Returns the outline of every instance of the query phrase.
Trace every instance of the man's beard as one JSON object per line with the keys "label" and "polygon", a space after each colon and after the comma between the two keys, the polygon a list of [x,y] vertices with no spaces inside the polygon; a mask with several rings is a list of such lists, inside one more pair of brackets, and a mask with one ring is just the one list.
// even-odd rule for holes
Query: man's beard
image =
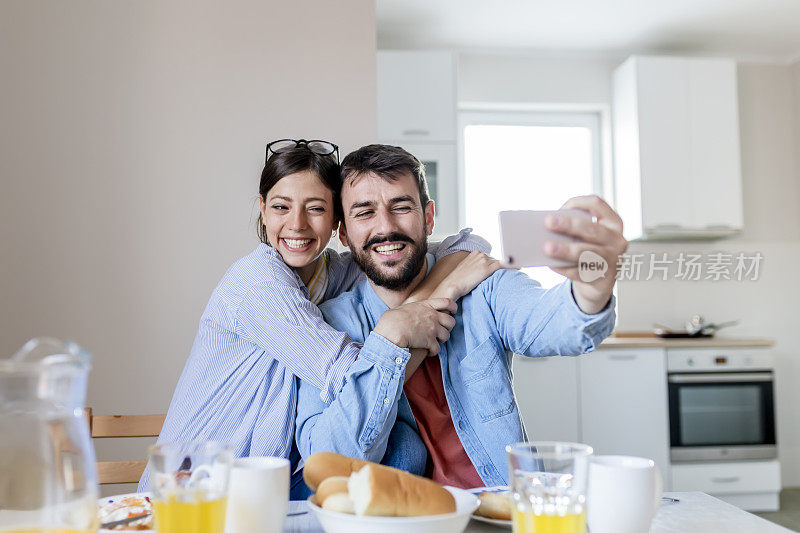
{"label": "man's beard", "polygon": [[[351,246],[351,252],[355,262],[375,285],[391,290],[401,290],[407,288],[423,267],[427,250],[427,239],[423,236],[419,244],[404,234],[396,232],[390,234],[373,237],[360,249]],[[411,254],[400,260],[384,263],[385,266],[393,267],[400,263],[400,269],[386,274],[372,257],[370,247],[383,242],[403,242],[407,247],[411,247]]]}

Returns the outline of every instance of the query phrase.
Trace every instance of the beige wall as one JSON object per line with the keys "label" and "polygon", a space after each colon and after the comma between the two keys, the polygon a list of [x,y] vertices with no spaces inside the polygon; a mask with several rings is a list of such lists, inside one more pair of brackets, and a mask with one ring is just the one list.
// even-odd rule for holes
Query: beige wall
{"label": "beige wall", "polygon": [[52,2],[17,0],[3,2],[0,11],[0,254],[0,295],[0,352],[9,354],[30,337],[44,335],[73,338],[95,354],[88,401],[100,413],[164,413],[195,334],[205,303],[229,264],[255,247],[254,208],[266,140],[284,137],[331,139],[345,152],[376,138],[376,58],[374,1],[370,0],[285,2],[239,1]]}
{"label": "beige wall", "polygon": [[[760,279],[756,282],[711,282],[655,281],[621,282],[618,289],[619,330],[649,330],[655,322],[678,325],[697,312],[714,321],[741,319],[741,325],[725,331],[726,335],[768,336],[776,339],[778,438],[784,486],[800,486],[800,426],[795,411],[800,402],[800,355],[796,348],[796,332],[800,323],[796,309],[800,296],[797,267],[800,263],[800,84],[800,65],[800,61],[793,65],[739,64],[740,127],[741,133],[744,214],[745,232],[735,239],[712,242],[664,244],[650,243],[632,243],[630,252],[651,253],[693,251],[761,252],[764,257]],[[552,59],[505,57],[495,62],[491,56],[463,55],[459,63],[459,101],[610,104],[611,72],[622,60],[568,58]]]}

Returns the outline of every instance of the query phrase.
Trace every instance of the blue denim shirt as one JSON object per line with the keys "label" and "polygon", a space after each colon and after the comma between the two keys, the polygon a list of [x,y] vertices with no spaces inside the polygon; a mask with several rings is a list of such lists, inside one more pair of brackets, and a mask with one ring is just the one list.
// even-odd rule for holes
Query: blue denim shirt
{"label": "blue denim shirt", "polygon": [[[613,298],[599,314],[589,315],[580,310],[573,298],[569,280],[547,291],[520,271],[500,269],[459,302],[450,339],[443,344],[439,355],[445,393],[457,434],[477,472],[487,486],[508,484],[506,445],[527,439],[513,394],[511,368],[511,353],[534,356],[577,355],[591,351],[612,331],[615,319]],[[365,279],[352,290],[319,306],[326,321],[336,329],[346,332],[354,341],[370,345],[349,368],[343,387],[335,399],[323,403],[318,389],[303,380],[299,389],[296,430],[297,445],[303,459],[318,451],[333,451],[345,455],[378,462],[390,462],[386,456],[398,453],[418,456],[424,447],[403,389],[405,367],[411,354],[376,334],[368,335],[388,308]],[[427,259],[429,268],[435,260],[429,253]],[[391,462],[408,462],[405,457]],[[402,437],[402,446],[397,444],[397,437]]]}

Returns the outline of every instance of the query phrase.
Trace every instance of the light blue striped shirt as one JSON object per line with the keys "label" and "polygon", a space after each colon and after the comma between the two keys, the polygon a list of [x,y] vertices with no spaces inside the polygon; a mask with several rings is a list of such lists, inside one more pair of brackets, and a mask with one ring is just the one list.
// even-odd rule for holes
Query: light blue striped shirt
{"label": "light blue striped shirt", "polygon": [[[216,440],[231,444],[235,456],[276,456],[290,458],[294,436],[298,377],[320,389],[320,399],[329,403],[341,388],[347,370],[363,346],[328,325],[317,307],[309,299],[308,290],[294,270],[285,264],[277,251],[262,242],[255,250],[232,265],[213,292],[200,321],[199,329],[186,364],[177,385],[158,441]],[[328,281],[324,299],[330,299],[350,289],[364,277],[348,253],[340,254],[327,248]],[[488,243],[467,229],[429,248],[439,258],[457,251],[489,250]],[[149,490],[149,464],[139,483],[139,491]]]}

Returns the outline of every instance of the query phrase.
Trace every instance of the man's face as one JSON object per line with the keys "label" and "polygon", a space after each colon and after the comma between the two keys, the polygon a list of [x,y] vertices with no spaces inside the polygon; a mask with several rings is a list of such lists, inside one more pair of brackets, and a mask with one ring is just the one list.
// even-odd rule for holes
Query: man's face
{"label": "man's face", "polygon": [[422,207],[416,180],[409,172],[394,180],[384,179],[371,173],[350,178],[343,184],[341,196],[344,212],[344,225],[340,233],[341,242],[350,248],[355,261],[374,284],[392,290],[404,290],[423,268],[427,247],[427,236],[432,233],[434,216],[433,201]]}

